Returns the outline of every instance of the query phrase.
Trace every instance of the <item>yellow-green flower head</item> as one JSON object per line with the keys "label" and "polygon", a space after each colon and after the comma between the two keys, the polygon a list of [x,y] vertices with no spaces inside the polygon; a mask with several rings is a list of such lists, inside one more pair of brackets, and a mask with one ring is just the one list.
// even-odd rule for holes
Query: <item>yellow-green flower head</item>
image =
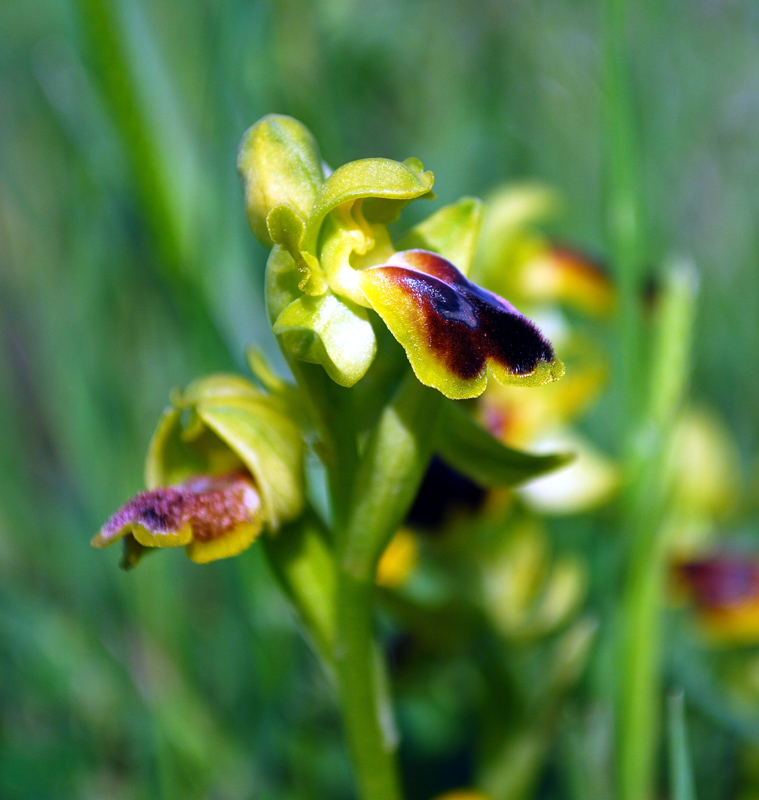
{"label": "yellow-green flower head", "polygon": [[486,611],[497,631],[507,638],[529,638],[547,635],[567,623],[577,612],[585,596],[587,588],[587,578],[585,565],[573,556],[552,557],[547,533],[537,520],[526,519],[515,524],[505,537],[498,551],[491,553],[484,567],[483,599]]}
{"label": "yellow-green flower head", "polygon": [[265,527],[274,532],[283,523],[300,515],[304,500],[303,471],[304,441],[283,397],[264,393],[250,382],[236,375],[215,375],[195,381],[183,392],[174,392],[171,406],[165,410],[150,444],[146,466],[147,491],[128,503],[108,521],[92,542],[95,547],[105,547],[123,538],[125,545],[124,567],[135,566],[145,548],[185,546],[189,557],[199,563],[232,556],[247,548]]}
{"label": "yellow-green flower head", "polygon": [[[430,195],[434,178],[415,158],[400,162],[380,158],[364,159],[343,165],[326,178],[317,175],[316,167],[321,161],[313,139],[300,122],[274,115],[262,119],[244,136],[238,159],[251,226],[261,240],[275,243],[267,267],[267,305],[273,329],[293,358],[322,365],[334,381],[350,387],[363,377],[375,357],[377,345],[369,311],[376,311],[403,345],[419,380],[454,398],[474,397],[483,391],[489,371],[504,382],[531,386],[559,378],[564,369],[538,330],[510,304],[470,283],[465,276],[474,253],[482,205],[470,197],[443,209],[418,226],[400,244],[410,252],[396,255],[387,227],[409,201]],[[293,188],[300,180],[302,192]],[[268,237],[261,234],[264,221]]]}

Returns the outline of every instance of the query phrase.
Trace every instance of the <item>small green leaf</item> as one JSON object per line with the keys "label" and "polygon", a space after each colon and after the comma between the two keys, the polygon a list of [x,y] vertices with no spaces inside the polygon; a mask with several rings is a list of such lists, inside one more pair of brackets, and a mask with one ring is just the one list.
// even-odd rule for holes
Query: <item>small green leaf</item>
{"label": "small green leaf", "polygon": [[285,308],[273,326],[274,333],[282,336],[286,348],[297,359],[322,365],[333,380],[344,387],[352,386],[363,377],[373,360],[376,352],[376,340],[366,309],[329,292],[321,297],[302,296]]}
{"label": "small green leaf", "polygon": [[[315,200],[312,212],[307,224],[305,247],[311,252],[315,252],[322,223],[327,214],[341,204],[363,198],[380,198],[404,204],[429,192],[435,178],[430,171],[422,171],[422,165],[415,159],[410,159],[403,163],[381,158],[373,158],[350,162],[337,169],[323,184]],[[375,206],[373,210],[369,204],[365,214],[368,221],[385,221],[392,216],[387,205]]]}
{"label": "small green leaf", "polygon": [[307,511],[302,518],[284,528],[275,536],[264,537],[263,541],[270,564],[283,589],[299,613],[319,653],[327,664],[331,662],[334,644],[336,604],[336,581],[334,560],[326,539],[322,524],[313,511]]}
{"label": "small green leaf", "polygon": [[253,232],[263,244],[270,247],[272,243],[267,225],[267,218],[271,210],[280,205],[288,206],[304,220],[308,218],[315,198],[323,182],[321,159],[316,142],[307,128],[295,119],[281,115],[272,114],[262,118],[244,134],[238,153],[237,167],[243,181],[248,219]]}
{"label": "small green leaf", "polygon": [[452,262],[464,275],[468,275],[475,253],[484,210],[483,204],[478,198],[464,197],[456,203],[442,208],[409,231],[398,245],[398,250],[423,249],[435,252]]}
{"label": "small green leaf", "polygon": [[573,456],[569,454],[536,455],[513,449],[502,444],[476,422],[463,406],[454,401],[446,401],[444,407],[435,450],[446,463],[484,488],[505,487],[513,486],[556,469],[570,462]]}
{"label": "small green leaf", "polygon": [[264,386],[267,391],[273,394],[283,394],[293,389],[293,387],[276,374],[274,370],[271,366],[262,350],[255,346],[251,345],[246,349],[246,361],[250,370],[260,384]]}

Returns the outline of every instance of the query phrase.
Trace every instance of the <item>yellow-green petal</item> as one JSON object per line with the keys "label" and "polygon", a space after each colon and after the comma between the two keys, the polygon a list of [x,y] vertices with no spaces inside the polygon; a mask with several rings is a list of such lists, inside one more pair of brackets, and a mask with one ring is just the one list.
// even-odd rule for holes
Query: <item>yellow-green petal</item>
{"label": "yellow-green petal", "polygon": [[329,292],[321,297],[303,296],[293,302],[281,313],[273,327],[274,333],[282,336],[285,346],[294,357],[307,362],[321,364],[333,380],[343,386],[352,386],[365,375],[376,354],[376,340],[366,309]]}
{"label": "yellow-green petal", "polygon": [[[315,199],[311,215],[308,220],[304,245],[309,251],[316,252],[321,224],[328,213],[342,204],[364,198],[377,198],[383,200],[396,201],[391,208],[398,209],[407,202],[430,192],[434,179],[433,173],[423,170],[422,165],[415,159],[409,159],[404,163],[382,158],[371,158],[351,162],[340,167],[324,182]],[[375,207],[375,215],[366,212],[368,220],[387,222],[393,219],[387,204]]]}

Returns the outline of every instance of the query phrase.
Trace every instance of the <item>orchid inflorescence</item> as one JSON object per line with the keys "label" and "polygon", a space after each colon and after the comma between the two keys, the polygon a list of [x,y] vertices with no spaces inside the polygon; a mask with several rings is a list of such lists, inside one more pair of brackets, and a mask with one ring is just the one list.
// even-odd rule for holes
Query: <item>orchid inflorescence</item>
{"label": "orchid inflorescence", "polygon": [[[339,386],[352,387],[365,377],[378,355],[377,327],[381,319],[403,348],[418,381],[452,399],[473,398],[483,393],[490,375],[503,385],[536,386],[559,379],[565,371],[551,344],[534,324],[507,301],[471,282],[466,276],[472,264],[483,211],[481,202],[469,197],[440,210],[406,234],[396,250],[388,227],[408,202],[430,196],[434,178],[415,158],[400,162],[377,158],[350,162],[328,175],[312,135],[295,119],[271,114],[252,126],[243,137],[238,159],[250,227],[259,240],[272,248],[267,267],[266,300],[272,327],[289,362],[318,363]],[[150,493],[120,509],[92,542],[103,547],[124,537],[129,553],[124,563],[134,565],[143,548],[185,545],[192,560],[205,561],[237,554],[265,526],[273,531],[303,508],[302,458],[307,431],[299,432],[297,414],[288,416],[283,395],[291,396],[294,390],[275,380],[262,390],[239,376],[212,376],[177,394],[161,422],[150,449],[147,471]],[[218,477],[234,469],[247,470],[251,491],[260,494],[240,516],[240,525],[213,522],[213,503],[234,504],[239,483]],[[162,503],[172,509],[152,525],[148,519]],[[205,485],[197,479],[202,475],[216,477]]]}
{"label": "orchid inflorescence", "polygon": [[[147,491],[125,504],[92,540],[95,547],[124,542],[123,566],[130,569],[155,548],[184,546],[191,560],[201,563],[236,555],[260,538],[276,577],[301,617],[307,635],[339,687],[349,745],[362,798],[400,798],[392,731],[382,720],[385,681],[376,660],[371,618],[376,581],[387,592],[399,588],[417,560],[410,509],[432,460],[481,491],[514,486],[568,463],[568,455],[522,453],[486,424],[492,401],[479,408],[459,401],[480,397],[492,378],[502,386],[535,387],[561,379],[565,367],[539,327],[493,290],[527,288],[524,297],[577,298],[576,285],[585,282],[591,310],[605,313],[614,298],[600,271],[577,255],[530,234],[514,236],[523,226],[518,216],[489,234],[490,245],[475,260],[484,211],[481,201],[468,197],[442,208],[397,238],[393,225],[408,202],[432,197],[433,175],[416,160],[362,159],[329,172],[309,131],[295,119],[271,114],[254,124],[243,137],[238,158],[250,228],[269,249],[264,293],[270,323],[295,385],[276,376],[257,351],[247,355],[255,381],[232,374],[210,375],[173,394],[150,444],[146,466]],[[319,457],[328,486],[328,508],[316,510],[310,485],[309,452]],[[510,284],[491,247],[501,234],[513,276]],[[538,292],[528,279],[531,264],[542,271],[547,290]],[[469,278],[474,264],[487,289]]]}

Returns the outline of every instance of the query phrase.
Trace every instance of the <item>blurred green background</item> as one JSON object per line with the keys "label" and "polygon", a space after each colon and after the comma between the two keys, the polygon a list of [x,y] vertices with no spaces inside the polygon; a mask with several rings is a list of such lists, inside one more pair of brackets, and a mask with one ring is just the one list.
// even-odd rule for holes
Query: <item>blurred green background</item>
{"label": "blurred green background", "polygon": [[[171,389],[209,371],[243,367],[244,347],[254,341],[276,360],[276,348],[264,318],[261,289],[266,253],[248,232],[234,160],[244,128],[271,111],[294,115],[311,128],[330,165],[365,156],[418,157],[434,174],[440,204],[517,179],[539,179],[561,191],[566,205],[552,232],[603,257],[606,252],[599,6],[584,0],[515,0],[467,3],[456,0],[283,0],[267,2],[151,0],[28,0],[0,4],[0,792],[2,798],[349,798],[349,772],[331,692],[255,547],[240,558],[199,568],[182,558],[156,557],[130,575],[117,570],[118,553],[93,551],[88,541],[113,509],[142,487],[142,460],[150,435]],[[757,450],[759,391],[759,69],[759,5],[745,0],[674,0],[631,5],[629,38],[644,214],[643,248],[652,277],[672,254],[693,259],[701,280],[692,392],[726,417],[750,474]],[[467,764],[450,758],[429,761],[429,780],[412,799],[427,800],[438,788],[468,781]],[[729,797],[732,729],[713,726],[704,740],[728,772],[707,797]],[[542,796],[558,796],[547,781]]]}

